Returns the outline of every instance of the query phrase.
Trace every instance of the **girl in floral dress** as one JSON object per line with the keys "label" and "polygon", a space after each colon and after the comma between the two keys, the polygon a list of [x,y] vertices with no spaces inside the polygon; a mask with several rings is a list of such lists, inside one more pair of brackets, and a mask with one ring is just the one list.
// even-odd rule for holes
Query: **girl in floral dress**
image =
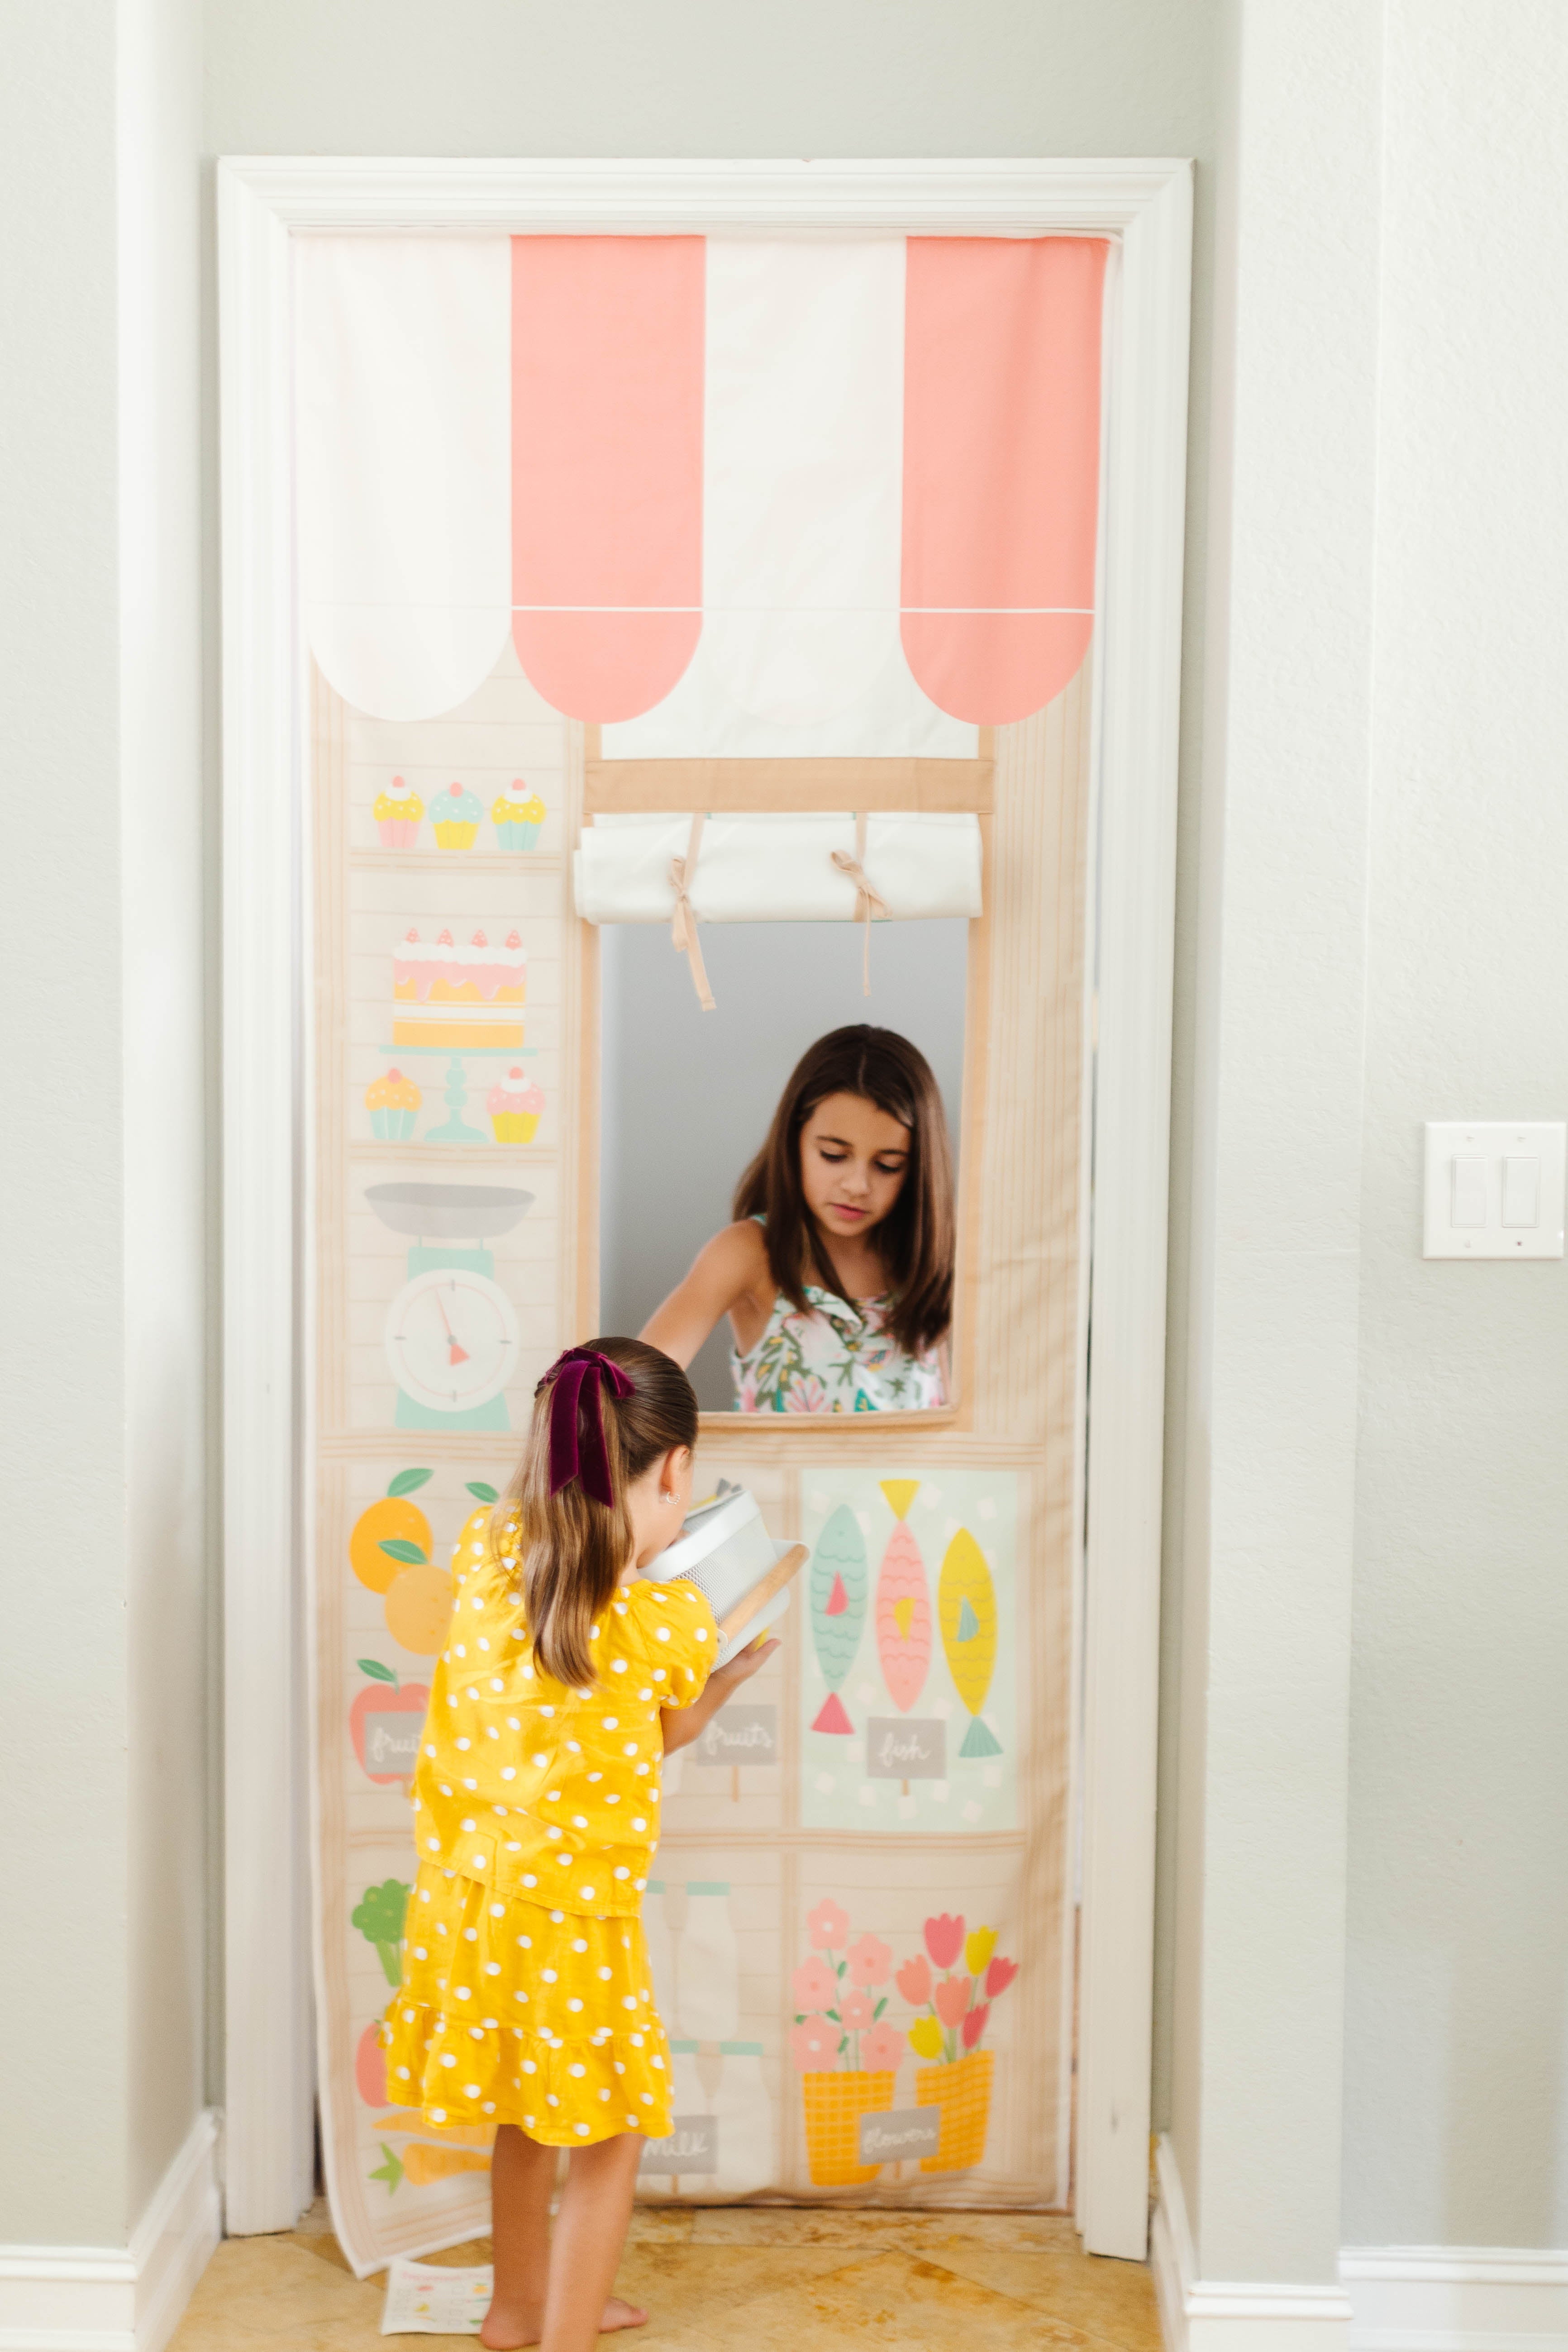
{"label": "girl in floral dress", "polygon": [[684,1280],[660,1306],[640,1336],[686,1366],[726,1314],[731,1320],[737,1411],[824,1413],[930,1410],[951,1402],[948,1360],[955,1248],[952,1157],[945,1118],[933,1073],[916,1047],[892,1031],[858,1024],[832,1032],[810,1047],[789,1079],[764,1144],[736,1188],[733,1222],[705,1244]]}
{"label": "girl in floral dress", "polygon": [[[480,2335],[492,2352],[539,2343],[546,2352],[588,2352],[599,2333],[640,2325],[647,2314],[611,2295],[644,2143],[672,2129],[669,2049],[654,2002],[639,1906],[658,1835],[661,1757],[689,1741],[778,1645],[760,1643],[715,1670],[718,1634],[708,1600],[686,1579],[650,1582],[637,1573],[678,1536],[689,1502],[698,1407],[689,1381],[665,1353],[612,1337],[566,1352],[540,1381],[523,1463],[489,1531],[455,1563],[456,1605],[432,1687],[413,1792],[419,1870],[406,1915],[404,1979],[382,2026],[388,2071],[398,2104],[417,2107],[430,2125],[496,2126],[492,2172],[494,2295]],[[549,2211],[561,2148],[572,2151],[552,2242]]]}

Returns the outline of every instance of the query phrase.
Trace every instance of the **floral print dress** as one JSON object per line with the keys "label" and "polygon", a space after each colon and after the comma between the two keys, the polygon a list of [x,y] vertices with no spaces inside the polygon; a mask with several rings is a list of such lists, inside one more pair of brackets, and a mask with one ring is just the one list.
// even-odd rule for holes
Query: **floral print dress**
{"label": "floral print dress", "polygon": [[805,1286],[809,1312],[801,1314],[783,1294],[778,1295],[760,1340],[744,1355],[732,1349],[731,1364],[739,1412],[828,1413],[932,1410],[949,1402],[939,1349],[914,1356],[908,1355],[886,1331],[893,1300],[887,1295],[851,1303],[816,1285]]}

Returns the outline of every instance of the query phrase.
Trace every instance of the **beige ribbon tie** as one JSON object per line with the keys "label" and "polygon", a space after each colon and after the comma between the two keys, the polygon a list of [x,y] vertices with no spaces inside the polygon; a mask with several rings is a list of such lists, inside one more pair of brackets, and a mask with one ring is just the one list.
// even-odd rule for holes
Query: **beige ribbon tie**
{"label": "beige ribbon tie", "polygon": [[864,870],[867,827],[865,812],[858,813],[855,855],[835,849],[831,854],[831,864],[849,879],[858,892],[854,919],[864,922],[863,972],[863,995],[869,996],[869,957],[870,926],[873,919],[889,919],[888,907]]}
{"label": "beige ribbon tie", "polygon": [[672,944],[678,951],[687,954],[695,990],[702,1011],[716,1010],[700,950],[698,924],[689,896],[690,884],[694,882],[699,847],[704,824],[704,812],[694,813],[686,856],[671,858],[668,875],[676,900],[671,933]]}

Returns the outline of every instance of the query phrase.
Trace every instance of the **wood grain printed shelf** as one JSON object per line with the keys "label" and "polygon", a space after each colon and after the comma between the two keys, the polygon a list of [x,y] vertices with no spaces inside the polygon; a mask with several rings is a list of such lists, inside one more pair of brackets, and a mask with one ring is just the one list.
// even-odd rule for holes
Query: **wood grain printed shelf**
{"label": "wood grain printed shelf", "polygon": [[555,1163],[561,1156],[557,1147],[489,1143],[470,1145],[426,1143],[417,1140],[383,1141],[373,1140],[351,1140],[346,1147],[351,1161],[383,1161],[392,1157],[423,1163],[432,1161],[484,1164],[495,1167],[516,1165],[547,1165]]}
{"label": "wood grain printed shelf", "polygon": [[374,849],[351,845],[348,852],[348,864],[354,870],[423,873],[457,870],[517,874],[523,871],[559,875],[567,862],[561,853],[466,851]]}

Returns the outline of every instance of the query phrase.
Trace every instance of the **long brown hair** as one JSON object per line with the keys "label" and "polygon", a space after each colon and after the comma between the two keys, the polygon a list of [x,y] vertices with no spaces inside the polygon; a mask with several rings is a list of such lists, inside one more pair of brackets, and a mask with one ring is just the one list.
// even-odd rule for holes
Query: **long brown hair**
{"label": "long brown hair", "polygon": [[945,1338],[952,1322],[955,1243],[952,1153],[944,1111],[932,1070],[918,1048],[891,1030],[858,1024],[831,1032],[813,1044],[795,1067],[776,1108],[767,1139],[736,1186],[732,1213],[737,1220],[762,1215],[769,1267],[777,1288],[799,1313],[809,1312],[805,1286],[814,1280],[837,1290],[838,1279],[822,1246],[805,1200],[800,1164],[800,1134],[818,1104],[841,1092],[867,1099],[910,1130],[909,1159],[902,1186],[890,1213],[874,1230],[893,1297],[887,1329],[905,1353],[921,1354]]}
{"label": "long brown hair", "polygon": [[551,1381],[548,1374],[536,1391],[531,1424],[519,1469],[497,1509],[497,1525],[519,1518],[524,1612],[534,1659],[546,1675],[573,1687],[589,1687],[596,1678],[590,1636],[595,1622],[607,1607],[632,1555],[633,1533],[625,1492],[662,1454],[680,1446],[694,1450],[698,1431],[698,1400],[683,1370],[665,1353],[637,1339],[616,1336],[596,1338],[586,1345],[618,1366],[631,1383],[630,1394],[615,1396],[607,1379],[585,1385],[577,1404],[579,1417],[599,1409],[613,1500],[607,1507],[586,1493],[581,1475],[551,1494]]}

